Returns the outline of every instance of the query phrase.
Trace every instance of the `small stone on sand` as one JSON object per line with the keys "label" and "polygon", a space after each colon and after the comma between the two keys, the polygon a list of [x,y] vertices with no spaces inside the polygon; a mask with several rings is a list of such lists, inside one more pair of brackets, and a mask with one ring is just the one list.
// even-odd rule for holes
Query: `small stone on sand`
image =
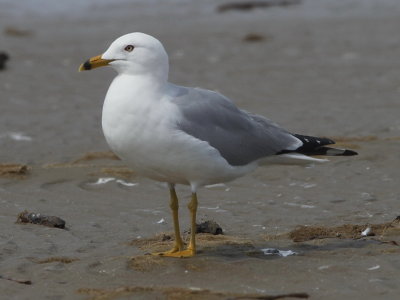
{"label": "small stone on sand", "polygon": [[65,224],[66,222],[60,218],[55,216],[51,216],[43,215],[39,213],[29,213],[28,211],[24,211],[19,214],[17,219],[17,223],[30,223],[35,224],[64,229],[65,228]]}
{"label": "small stone on sand", "polygon": [[196,233],[209,233],[215,235],[223,234],[223,231],[220,225],[214,221],[208,220],[196,225]]}

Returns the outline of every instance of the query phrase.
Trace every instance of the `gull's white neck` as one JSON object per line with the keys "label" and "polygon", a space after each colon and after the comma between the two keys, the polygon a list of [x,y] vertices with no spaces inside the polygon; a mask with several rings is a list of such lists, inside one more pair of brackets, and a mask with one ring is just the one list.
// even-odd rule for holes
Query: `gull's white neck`
{"label": "gull's white neck", "polygon": [[144,102],[161,100],[159,99],[167,87],[168,84],[166,76],[165,78],[152,75],[145,75],[125,74],[123,73],[116,76],[110,86],[106,96],[106,101],[112,101],[115,105],[117,101],[118,102],[123,101],[125,105],[132,104],[137,101]]}

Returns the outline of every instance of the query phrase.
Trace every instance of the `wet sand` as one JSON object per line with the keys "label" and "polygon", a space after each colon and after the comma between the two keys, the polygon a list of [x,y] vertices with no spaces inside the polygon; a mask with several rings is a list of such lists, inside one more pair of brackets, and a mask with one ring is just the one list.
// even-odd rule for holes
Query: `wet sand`
{"label": "wet sand", "polygon": [[[241,299],[292,294],[293,298],[330,299],[396,299],[398,295],[400,236],[397,222],[393,221],[400,213],[399,163],[400,131],[399,111],[400,77],[400,37],[398,33],[400,5],[395,1],[347,1],[341,4],[310,0],[293,6],[218,13],[214,2],[125,3],[90,5],[57,11],[52,15],[42,15],[37,11],[15,11],[4,3],[0,10],[0,51],[6,51],[10,57],[5,70],[0,71],[0,202],[0,299]],[[333,158],[326,164],[306,167],[290,166],[270,166],[230,183],[203,188],[199,193],[199,220],[215,220],[223,228],[225,236],[199,235],[199,256],[188,259],[170,259],[144,255],[149,252],[168,249],[171,243],[172,222],[168,206],[168,194],[164,186],[138,176],[110,153],[102,135],[100,124],[102,100],[114,73],[110,68],[77,74],[78,65],[89,57],[101,53],[115,37],[131,31],[143,31],[157,36],[165,45],[171,60],[171,82],[217,90],[233,99],[241,108],[267,116],[294,132],[333,137],[342,145],[359,151],[358,157]],[[59,217],[66,221],[66,230],[31,224],[16,224],[17,217],[23,210]],[[185,207],[190,195],[187,187],[179,187],[182,228],[188,230],[189,216]],[[264,252],[267,248],[296,252],[286,257]],[[30,285],[6,279],[31,280]],[[374,235],[362,236],[368,227]]]}

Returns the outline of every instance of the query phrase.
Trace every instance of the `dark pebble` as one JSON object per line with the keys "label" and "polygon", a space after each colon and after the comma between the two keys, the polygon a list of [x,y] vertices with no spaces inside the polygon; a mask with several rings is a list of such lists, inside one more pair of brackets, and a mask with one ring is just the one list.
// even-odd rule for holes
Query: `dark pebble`
{"label": "dark pebble", "polygon": [[52,227],[64,229],[65,228],[65,224],[66,222],[62,219],[58,217],[54,216],[51,216],[43,215],[39,213],[30,213],[26,211],[19,213],[17,220],[17,223],[29,223]]}
{"label": "dark pebble", "polygon": [[284,7],[292,5],[296,5],[301,3],[301,0],[270,0],[268,1],[242,1],[222,4],[217,7],[217,11],[220,13],[232,10],[243,11],[249,11],[256,8],[261,8],[280,7]]}
{"label": "dark pebble", "polygon": [[214,221],[206,221],[199,224],[196,224],[196,233],[209,233],[215,235],[223,234],[223,230],[222,230],[221,226]]}
{"label": "dark pebble", "polygon": [[1,70],[5,69],[6,65],[5,65],[7,60],[9,59],[9,55],[8,54],[4,52],[0,52],[0,70]]}

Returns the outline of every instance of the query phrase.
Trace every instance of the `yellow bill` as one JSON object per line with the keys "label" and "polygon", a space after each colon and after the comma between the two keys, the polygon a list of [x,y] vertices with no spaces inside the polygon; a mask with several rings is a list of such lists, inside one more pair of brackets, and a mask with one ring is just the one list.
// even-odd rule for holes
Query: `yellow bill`
{"label": "yellow bill", "polygon": [[103,55],[99,55],[89,59],[82,64],[81,64],[79,68],[79,72],[82,71],[89,70],[100,67],[108,65],[109,63],[113,61],[113,60],[102,59],[101,56]]}

